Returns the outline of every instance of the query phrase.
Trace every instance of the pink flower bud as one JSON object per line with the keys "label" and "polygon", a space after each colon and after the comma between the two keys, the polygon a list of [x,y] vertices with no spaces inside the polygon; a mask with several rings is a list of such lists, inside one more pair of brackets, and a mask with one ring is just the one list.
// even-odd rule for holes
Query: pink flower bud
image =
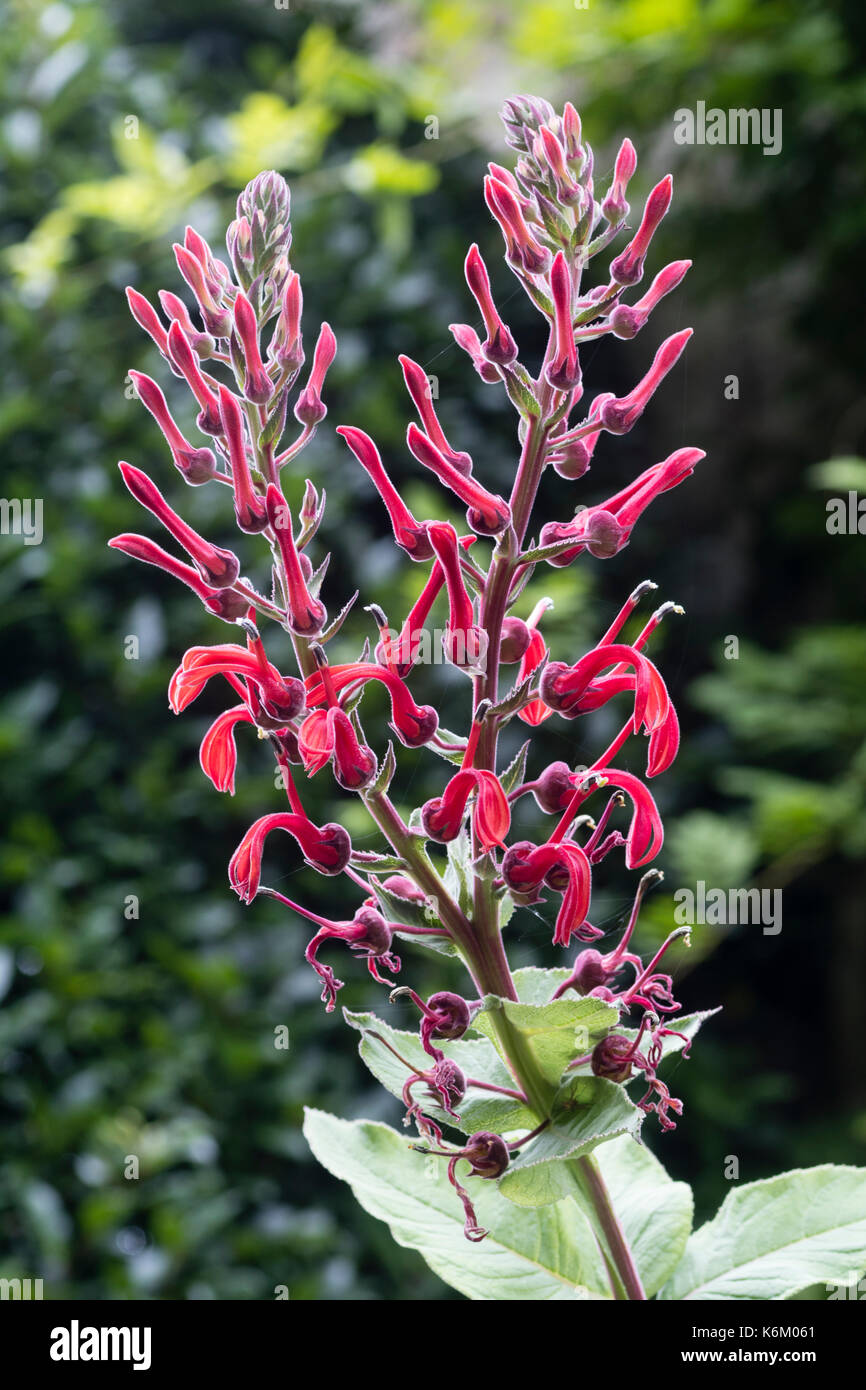
{"label": "pink flower bud", "polygon": [[198,571],[207,584],[216,589],[230,588],[239,576],[239,561],[232,552],[213,546],[190,527],[173,511],[150,478],[140,470],[125,462],[119,462],[119,467],[125,484],[136,500],[153,513],[190,555]]}
{"label": "pink flower bud", "polygon": [[647,200],[639,229],[625,250],[611,263],[610,272],[612,280],[619,284],[628,286],[638,283],[643,274],[643,265],[648,248],[654,234],[669,208],[672,197],[672,175],[667,175],[652,191]]}

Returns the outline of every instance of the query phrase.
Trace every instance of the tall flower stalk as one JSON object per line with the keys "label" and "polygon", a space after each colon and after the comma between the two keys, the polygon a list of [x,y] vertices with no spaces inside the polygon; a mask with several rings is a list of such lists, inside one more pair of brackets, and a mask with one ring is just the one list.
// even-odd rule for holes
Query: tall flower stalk
{"label": "tall flower stalk", "polygon": [[[337,430],[381,497],[398,546],[426,577],[418,601],[393,630],[374,595],[357,659],[332,664],[327,649],[349,613],[325,593],[326,562],[315,551],[325,503],[311,480],[293,511],[282,484],[326,420],[327,377],[338,346],[327,322],[316,334],[309,367],[300,279],[291,266],[290,190],[277,172],[263,173],[244,189],[227,236],[229,265],[191,227],[174,253],[193,305],[161,292],[162,315],[136,290],[127,291],[132,313],[194,398],[202,443],[186,440],[155,381],[135,372],[136,392],[162,431],[181,481],[224,488],[238,527],[269,547],[270,576],[247,577],[236,554],[197,534],[141,469],[121,462],[122,481],[186,555],[176,558],[146,536],[121,534],[110,545],[176,576],[231,630],[231,641],[190,648],[170,681],[170,707],[179,714],[218,676],[233,702],[203,736],[200,764],[218,791],[234,792],[238,736],[250,728],[270,742],[287,802],[281,809],[265,807],[230,858],[229,883],[245,904],[264,892],[312,930],[305,953],[331,1012],[342,986],[331,960],[345,973],[361,961],[387,992],[417,1013],[416,1038],[362,1021],[364,1058],[401,1096],[420,1151],[444,1165],[472,1243],[487,1235],[474,1210],[480,1186],[554,1163],[587,1213],[614,1298],[646,1297],[638,1267],[593,1149],[611,1133],[637,1133],[645,1114],[671,1130],[683,1107],[658,1074],[665,1053],[690,1047],[691,1034],[679,1028],[668,958],[686,932],[675,930],[648,961],[633,950],[640,903],[662,874],[651,866],[664,844],[661,818],[647,782],[669,769],[679,749],[678,719],[652,652],[656,627],[678,607],[666,601],[630,641],[625,628],[656,585],[640,584],[590,650],[549,653],[543,636],[547,599],[526,606],[524,586],[539,567],[615,557],[654,498],[685,480],[704,456],[700,448],[679,448],[606,499],[575,507],[573,484],[585,477],[605,437],[631,431],[687,345],[688,327],[656,345],[650,367],[622,398],[605,391],[585,401],[580,349],[609,335],[630,340],[646,327],[658,302],[681,282],[691,262],[676,260],[640,290],[655,233],[672,200],[669,175],[651,189],[640,217],[631,220],[627,192],[638,161],[628,139],[618,153],[609,189],[595,195],[592,152],[570,103],[560,115],[544,100],[518,96],[502,112],[515,168],[491,164],[484,199],[504,238],[506,264],[547,327],[542,362],[525,364],[478,246],[468,249],[464,273],[476,320],[450,329],[483,382],[505,390],[517,417],[518,456],[509,497],[491,491],[466,452],[454,447],[439,421],[423,369],[406,356],[399,359],[415,416],[407,430],[408,450],[467,515],[464,535],[446,521],[413,516],[372,439],[354,424]],[[588,766],[532,766],[531,740],[507,769],[502,766],[500,735],[509,722],[574,721],[613,700],[622,705],[622,727]],[[554,943],[566,968],[549,973],[546,998],[523,999],[502,938],[511,911],[551,897],[555,905]],[[468,677],[464,733],[445,734],[434,706],[419,703],[411,688],[433,603],[441,596],[447,606],[442,655]],[[349,879],[358,901],[348,920],[321,916],[262,883],[264,847],[278,830],[296,843],[268,849],[281,863]],[[305,806],[304,782],[323,773],[360,799],[381,836],[379,851],[356,850],[340,823],[316,824]],[[395,746],[426,747],[453,764],[437,795],[405,819],[388,792],[397,766]],[[620,939],[604,948],[591,916],[594,874],[620,859],[640,876]],[[417,945],[456,952],[470,976],[464,995],[441,990],[425,1000],[404,981],[403,957]],[[364,692],[371,682],[385,687],[393,739],[361,726]],[[563,478],[563,521],[537,517],[536,496],[547,468]],[[565,1142],[575,1115],[591,1135],[595,1111],[613,1105],[626,1119],[582,1145]],[[530,795],[539,815],[531,840],[512,837],[512,807]],[[484,1061],[477,1076],[460,1064],[467,1038]],[[645,778],[629,770],[640,737],[647,739]],[[481,1099],[490,1123],[472,1128]],[[592,261],[608,267],[584,283]]]}

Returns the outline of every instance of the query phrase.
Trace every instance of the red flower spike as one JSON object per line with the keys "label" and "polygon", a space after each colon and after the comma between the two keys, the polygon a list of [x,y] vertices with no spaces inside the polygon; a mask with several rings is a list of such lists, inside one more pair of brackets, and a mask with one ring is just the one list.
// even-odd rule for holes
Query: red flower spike
{"label": "red flower spike", "polygon": [[668,211],[672,198],[672,176],[668,175],[657,184],[648,197],[639,229],[623,252],[615,258],[610,267],[611,278],[617,285],[632,286],[642,278],[645,257],[654,233]]}
{"label": "red flower spike", "polygon": [[207,448],[196,448],[188,442],[176,424],[169,410],[164,396],[156,382],[142,373],[130,371],[130,376],[139,399],[156,421],[170,448],[175,466],[189,485],[200,485],[208,481],[216,474],[216,464],[213,452]]}
{"label": "red flower spike", "polygon": [[468,506],[467,520],[471,529],[481,534],[492,535],[498,534],[509,525],[511,518],[509,507],[503,498],[490,494],[473,479],[465,476],[453,467],[428,437],[413,422],[407,429],[407,444],[414,457],[424,466],[429,469]]}
{"label": "red flower spike", "polygon": [[250,903],[259,891],[261,875],[261,861],[265,840],[271,831],[277,829],[284,830],[295,838],[308,864],[320,873],[332,876],[341,873],[349,861],[351,850],[349,835],[342,826],[331,823],[318,827],[306,817],[292,812],[271,813],[260,818],[249,828],[231,859],[229,866],[229,881],[242,902]]}
{"label": "red flower spike", "polygon": [[216,590],[205,584],[197,570],[172,556],[149,538],[130,533],[124,533],[109,540],[108,545],[132,557],[154,566],[168,573],[189,587],[215,615],[233,623],[247,612],[249,599],[228,589]]}
{"label": "red flower spike", "polygon": [[457,537],[453,527],[446,523],[430,523],[428,527],[428,535],[445,577],[449,601],[449,616],[447,629],[443,637],[443,648],[449,661],[461,668],[477,672],[486,658],[486,633],[475,624],[473,606],[465,588],[460,565]]}
{"label": "red flower spike", "polygon": [[433,557],[433,550],[426,533],[426,528],[416,521],[386,473],[379,453],[371,438],[359,428],[348,426],[339,426],[336,431],[345,441],[372,480],[386,507],[390,518],[396,542],[412,560],[424,561]]}
{"label": "red flower spike", "polygon": [[258,322],[251,304],[243,292],[239,290],[235,299],[233,309],[235,330],[243,348],[244,364],[244,398],[257,405],[266,405],[274,393],[274,386],[266,371],[260,355]]}
{"label": "red flower spike", "polygon": [[481,348],[486,360],[498,366],[507,366],[516,359],[517,346],[511,333],[500,317],[493,301],[488,273],[477,245],[473,244],[468,252],[465,263],[465,273],[467,284],[481,312],[487,332],[487,339]]}
{"label": "red flower spike", "polygon": [[286,572],[288,591],[288,618],[292,631],[301,636],[314,637],[320,633],[327,619],[325,606],[309,592],[294,539],[291,512],[280,490],[270,483],[266,496],[267,519],[278,543]]}
{"label": "red flower spike", "polygon": [[240,529],[247,533],[260,533],[268,524],[268,516],[264,500],[254,489],[249,463],[244,417],[238,400],[228,388],[221,384],[219,390],[219,409],[223,432],[226,438],[232,478],[236,521]]}
{"label": "red flower spike", "polygon": [[140,470],[122,460],[118,465],[125,483],[132,495],[160,521],[190,555],[199,573],[208,585],[215,589],[230,588],[239,576],[239,561],[231,551],[221,549],[209,543],[183,521],[171,508],[150,478]]}
{"label": "red flower spike", "polygon": [[571,271],[563,253],[559,251],[554,259],[550,276],[550,288],[554,306],[555,356],[546,372],[547,382],[557,390],[570,391],[580,386],[581,376],[573,328],[572,287]]}
{"label": "red flower spike", "polygon": [[234,730],[238,723],[253,724],[253,719],[245,706],[237,706],[226,711],[217,717],[204,736],[200,749],[200,761],[202,769],[218,791],[234,795],[237,758]]}
{"label": "red flower spike", "polygon": [[171,360],[177,370],[185,379],[200,408],[196,424],[205,434],[218,435],[222,432],[218,399],[202,375],[198,360],[178,320],[172,320],[167,339]]}
{"label": "red flower spike", "polygon": [[336,339],[328,322],[323,322],[314,351],[313,362],[309,378],[295,405],[294,413],[299,422],[307,428],[315,427],[327,415],[327,409],[321,399],[321,393],[325,377],[335,357],[337,349]]}
{"label": "red flower spike", "polygon": [[472,472],[472,460],[469,454],[452,449],[442,429],[432,402],[429,379],[421,366],[405,355],[400,355],[399,359],[407,388],[420,417],[425,430],[435,445],[450,464],[466,477]]}

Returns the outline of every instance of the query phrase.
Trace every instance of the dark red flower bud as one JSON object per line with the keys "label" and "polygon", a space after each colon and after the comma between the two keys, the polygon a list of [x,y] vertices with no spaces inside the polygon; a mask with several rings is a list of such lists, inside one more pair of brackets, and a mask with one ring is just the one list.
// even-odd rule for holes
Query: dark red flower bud
{"label": "dark red flower bud", "polygon": [[353,946],[362,948],[374,956],[389,953],[392,942],[392,929],[382,915],[374,908],[366,906],[360,908],[355,914],[352,924],[364,930],[353,942]]}
{"label": "dark red flower bud", "polygon": [[461,1155],[469,1161],[474,1175],[490,1180],[498,1178],[506,1169],[509,1163],[509,1151],[506,1142],[501,1136],[491,1132],[479,1131],[469,1137]]}
{"label": "dark red flower bud", "polygon": [[531,638],[531,631],[523,620],[514,616],[509,616],[504,619],[502,626],[502,635],[500,649],[500,661],[506,664],[516,663],[522,659],[528,649]]}
{"label": "dark red flower bud", "polygon": [[444,1058],[436,1063],[429,1074],[429,1086],[437,1093],[445,1110],[454,1114],[454,1107],[460,1103],[465,1095],[467,1083],[465,1075],[461,1068],[450,1059]]}
{"label": "dark red flower bud", "polygon": [[595,1075],[621,1084],[629,1079],[632,1073],[634,1057],[634,1043],[623,1035],[609,1034],[596,1045],[592,1052],[591,1067]]}
{"label": "dark red flower bud", "polygon": [[427,1002],[427,1007],[436,1017],[436,1022],[430,1033],[433,1038],[452,1040],[461,1038],[470,1024],[471,1015],[468,1002],[459,995],[446,991],[441,991],[430,996]]}
{"label": "dark red flower bud", "polygon": [[522,841],[510,846],[503,857],[502,866],[502,875],[507,886],[514,892],[524,894],[536,892],[543,880],[543,874],[529,862],[538,847],[528,841]]}
{"label": "dark red flower bud", "polygon": [[536,780],[532,787],[532,793],[540,809],[547,814],[555,814],[566,809],[574,793],[571,770],[564,761],[556,761],[548,766]]}

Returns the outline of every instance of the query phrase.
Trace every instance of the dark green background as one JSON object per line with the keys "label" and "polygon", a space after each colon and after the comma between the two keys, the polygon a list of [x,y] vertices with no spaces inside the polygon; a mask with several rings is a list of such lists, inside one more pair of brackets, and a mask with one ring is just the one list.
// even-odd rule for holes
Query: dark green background
{"label": "dark green background", "polygon": [[[189,219],[217,246],[239,187],[262,166],[280,167],[294,187],[295,263],[304,280],[307,334],[327,316],[341,345],[328,390],[329,418],[288,489],[296,504],[307,472],[330,493],[323,539],[335,548],[325,596],[334,612],[357,585],[401,620],[416,577],[397,558],[371,487],[331,431],[352,422],[376,435],[423,516],[442,504],[410,470],[401,437],[410,414],[395,357],[405,350],[439,377],[441,416],[494,490],[505,490],[514,465],[513,416],[452,347],[447,322],[474,318],[460,266],[472,239],[487,253],[504,313],[533,364],[540,330],[505,270],[480,191],[486,159],[504,159],[495,110],[516,89],[579,105],[601,183],[626,132],[641,154],[634,204],[671,168],[676,202],[653,248],[653,268],[688,255],[695,268],[635,344],[604,343],[586,355],[588,391],[629,389],[666,331],[695,327],[689,351],[632,436],[603,443],[582,492],[550,475],[541,518],[568,516],[576,500],[597,501],[676,446],[699,443],[709,455],[690,482],[656,504],[620,557],[537,575],[533,591],[557,600],[546,629],[558,657],[571,660],[600,635],[631,586],[648,575],[686,609],[654,647],[683,720],[684,750],[656,790],[667,825],[664,890],[650,902],[640,944],[646,949],[670,927],[673,889],[696,882],[784,888],[783,932],[701,929],[674,967],[686,1009],[725,1005],[671,1081],[686,1110],[676,1134],[650,1141],[675,1174],[693,1182],[703,1218],[726,1193],[725,1160],[737,1156],[742,1180],[821,1160],[862,1162],[866,1140],[863,893],[866,635],[862,620],[864,537],[827,535],[826,499],[866,486],[861,385],[864,137],[863,9],[851,3],[607,2],[321,4],[8,3],[1,37],[3,496],[44,498],[44,544],[0,536],[0,601],[6,693],[2,702],[4,915],[0,930],[0,1276],[45,1278],[47,1297],[268,1298],[283,1284],[296,1300],[452,1297],[310,1159],[299,1130],[303,1104],[395,1121],[398,1108],[372,1084],[338,1015],[325,1016],[302,956],[304,929],[264,900],[245,910],[227,889],[226,860],[252,818],[278,807],[267,750],[241,735],[238,796],[222,799],[201,776],[196,746],[224,697],[215,688],[178,720],[166,710],[166,680],[188,644],[226,640],[226,630],[169,580],[105,549],[110,534],[148,527],[116,476],[118,457],[146,468],[218,542],[234,544],[223,497],[179,490],[155,425],[125,390],[129,366],[161,377],[158,356],[128,317],[122,287],[179,289],[169,245]],[[782,109],[783,152],[673,145],[673,112],[697,103]],[[343,886],[301,870],[288,843],[269,859],[269,880],[333,916],[354,902]],[[546,724],[533,759],[590,760],[610,730],[605,711],[593,722]],[[405,757],[396,792],[407,808],[441,789],[444,765],[427,754]],[[547,923],[523,912],[508,929],[513,960],[554,962]],[[633,889],[612,859],[599,874],[595,917],[614,930]],[[418,688],[442,700],[446,724],[465,720],[465,689],[435,668]],[[451,968],[405,952],[404,976],[422,990],[460,981]],[[382,993],[349,964],[343,1003],[382,1005]],[[346,815],[324,773],[308,789],[314,815]],[[140,1180],[123,1179],[128,1154],[140,1157]],[[140,659],[124,659],[126,635],[140,637]],[[357,619],[342,650],[356,651],[364,625]],[[272,1045],[279,1024],[292,1034],[288,1053]],[[739,659],[724,659],[726,637],[739,637]],[[126,896],[138,896],[139,918],[124,918]]]}

